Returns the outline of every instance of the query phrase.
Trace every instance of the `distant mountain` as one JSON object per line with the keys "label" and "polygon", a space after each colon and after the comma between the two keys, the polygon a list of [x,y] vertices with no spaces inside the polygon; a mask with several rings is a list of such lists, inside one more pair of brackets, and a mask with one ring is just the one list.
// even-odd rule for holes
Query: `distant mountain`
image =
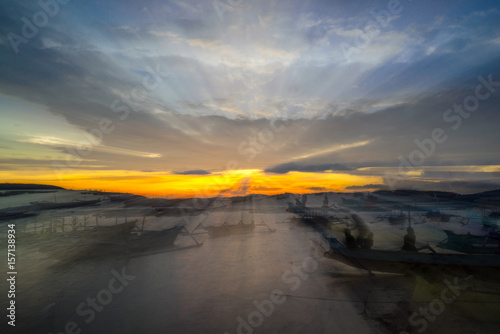
{"label": "distant mountain", "polygon": [[64,190],[64,188],[56,186],[49,185],[31,184],[8,183],[1,183],[0,186],[0,190],[53,190]]}
{"label": "distant mountain", "polygon": [[500,189],[495,190],[487,191],[475,194],[472,195],[474,195],[482,197],[500,197]]}
{"label": "distant mountain", "polygon": [[500,205],[500,189],[496,190],[486,191],[484,192],[472,194],[462,195],[460,195],[458,199],[473,201],[483,200],[484,201],[496,201],[496,205]]}
{"label": "distant mountain", "polygon": [[398,190],[390,191],[384,190],[373,192],[377,195],[390,196],[408,196],[415,200],[417,199],[430,201],[434,200],[437,202],[445,201],[445,202],[450,200],[465,203],[477,205],[483,205],[487,207],[500,207],[500,189],[496,190],[494,190],[471,194],[458,194],[453,192],[433,191],[403,190]]}

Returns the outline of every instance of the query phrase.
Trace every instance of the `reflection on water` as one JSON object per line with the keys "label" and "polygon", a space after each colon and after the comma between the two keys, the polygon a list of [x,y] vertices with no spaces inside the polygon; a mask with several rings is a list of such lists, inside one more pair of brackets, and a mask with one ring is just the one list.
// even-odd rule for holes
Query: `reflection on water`
{"label": "reflection on water", "polygon": [[[436,247],[446,236],[445,229],[462,235],[465,228],[490,235],[466,213],[474,208],[455,205],[445,211],[450,220],[425,216],[431,203],[410,206],[399,197],[383,197],[362,199],[346,195],[326,194],[319,196],[300,197],[300,204],[287,197],[252,197],[234,202],[222,200],[203,211],[190,211],[186,216],[164,207],[139,206],[105,200],[97,207],[84,207],[47,211],[32,219],[24,218],[16,220],[18,235],[18,314],[16,330],[25,333],[58,333],[70,330],[92,333],[122,332],[127,333],[250,333],[254,332],[329,333],[438,333],[444,331],[495,333],[499,325],[499,290],[494,276],[489,280],[479,280],[474,271],[464,276],[469,267],[454,276],[434,264],[432,275],[420,270],[397,273],[370,272],[355,267],[366,268],[365,258],[358,259],[360,265],[347,265],[323,256],[331,247],[332,237],[344,243],[345,229],[351,230],[354,240],[351,252],[400,252],[410,223],[415,233],[416,246],[427,245],[439,253],[459,254],[453,250]],[[401,214],[393,209],[396,204],[404,206],[405,219],[395,224],[388,218]],[[361,236],[373,238],[371,247],[362,247],[355,240]],[[431,251],[423,250],[422,255],[433,256]],[[209,233],[214,227],[220,229],[216,234]]]}

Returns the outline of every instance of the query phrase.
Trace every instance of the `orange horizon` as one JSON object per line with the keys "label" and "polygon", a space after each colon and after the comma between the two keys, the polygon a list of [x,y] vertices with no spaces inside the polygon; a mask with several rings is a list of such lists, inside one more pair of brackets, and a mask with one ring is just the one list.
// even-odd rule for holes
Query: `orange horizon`
{"label": "orange horizon", "polygon": [[7,183],[28,183],[58,186],[70,190],[86,190],[93,189],[107,192],[128,193],[150,197],[181,198],[206,197],[226,197],[243,196],[252,194],[273,195],[285,193],[294,193],[298,194],[311,193],[334,192],[345,193],[356,192],[345,188],[352,186],[363,186],[371,184],[379,184],[383,183],[382,177],[352,175],[343,173],[312,173],[292,172],[285,174],[267,174],[260,170],[231,170],[218,173],[203,175],[183,175],[160,173],[153,173],[122,171],[76,171],[69,175],[65,175],[56,179],[52,175],[43,174],[35,175],[31,174],[24,177],[7,176],[0,172],[0,177]]}

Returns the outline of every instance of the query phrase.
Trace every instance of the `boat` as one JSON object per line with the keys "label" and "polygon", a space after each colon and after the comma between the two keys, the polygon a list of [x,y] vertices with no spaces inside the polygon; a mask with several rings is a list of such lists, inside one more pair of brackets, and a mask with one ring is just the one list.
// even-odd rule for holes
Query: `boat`
{"label": "boat", "polygon": [[96,226],[86,230],[76,230],[67,234],[69,237],[73,237],[82,238],[90,240],[94,240],[111,239],[123,237],[131,234],[132,230],[137,226],[137,220],[131,220],[133,221],[126,222],[119,224],[107,226]]}
{"label": "boat", "polygon": [[[301,219],[305,220],[318,219],[324,219],[332,221],[337,221],[343,218],[338,218],[334,213],[329,207],[313,208],[302,206],[297,206],[290,202],[286,202],[288,203],[288,207],[285,211],[298,215]],[[341,209],[337,209],[336,212],[346,212],[346,210]]]}
{"label": "boat", "polygon": [[123,239],[124,245],[128,251],[141,251],[164,248],[171,247],[174,243],[177,237],[181,232],[183,230],[183,226],[176,226],[171,228],[159,231],[142,231],[139,235],[133,236],[129,236]]}
{"label": "boat", "polygon": [[403,225],[407,219],[406,215],[401,212],[398,214],[391,214],[388,218],[389,223],[392,225]]}
{"label": "boat", "polygon": [[374,222],[373,220],[373,224],[374,223],[386,220],[392,225],[404,225],[407,220],[410,221],[411,219],[411,215],[408,219],[409,214],[408,212],[408,216],[404,214],[402,210],[393,210],[381,215],[377,216]]}
{"label": "boat", "polygon": [[85,230],[76,230],[69,232],[57,233],[31,234],[24,236],[34,238],[39,249],[50,256],[57,257],[62,257],[73,256],[85,253],[92,249],[100,250],[99,246],[106,244],[120,244],[125,236],[130,235],[132,231],[136,226],[137,220],[127,222],[110,226],[98,226]]}
{"label": "boat", "polygon": [[183,227],[179,226],[159,231],[143,231],[136,235],[131,233],[137,221],[132,221],[127,223],[111,226],[95,227],[90,230],[82,231],[75,231],[51,240],[40,247],[43,252],[52,257],[58,258],[75,259],[93,258],[131,253],[140,253],[145,251],[156,250],[173,246],[177,237],[182,231]]}
{"label": "boat", "polygon": [[255,229],[255,225],[253,222],[250,224],[244,224],[241,222],[237,223],[239,224],[231,225],[225,224],[218,226],[210,226],[206,229],[208,229],[208,234],[213,237],[223,236],[235,234],[247,233],[251,232]]}
{"label": "boat", "polygon": [[447,236],[447,237],[444,241],[440,242],[437,246],[444,249],[447,249],[464,253],[496,254],[500,254],[500,240],[498,240],[498,234],[493,233],[489,233],[484,236],[473,235],[469,233],[460,235],[448,230],[444,230]]}
{"label": "boat", "polygon": [[412,252],[399,251],[350,248],[345,247],[334,237],[326,238],[329,243],[330,249],[325,253],[325,257],[336,260],[353,267],[373,271],[395,273],[429,275],[433,276],[446,274],[451,275],[463,275],[468,276],[473,275],[478,278],[490,279],[500,276],[500,256],[488,254],[455,254]]}
{"label": "boat", "polygon": [[362,206],[363,203],[359,200],[355,199],[350,199],[342,197],[341,199],[342,203],[342,205],[349,207]]}
{"label": "boat", "polygon": [[438,210],[430,210],[425,214],[426,218],[430,219],[431,221],[444,222],[449,222],[452,216],[453,215],[449,215],[442,213]]}
{"label": "boat", "polygon": [[482,221],[482,223],[484,226],[496,228],[500,228],[500,212],[496,211],[492,211],[488,216],[483,216]]}
{"label": "boat", "polygon": [[295,205],[291,202],[287,202],[288,206],[289,207],[285,210],[288,212],[290,212],[298,215],[302,215],[306,214],[306,210],[304,207]]}

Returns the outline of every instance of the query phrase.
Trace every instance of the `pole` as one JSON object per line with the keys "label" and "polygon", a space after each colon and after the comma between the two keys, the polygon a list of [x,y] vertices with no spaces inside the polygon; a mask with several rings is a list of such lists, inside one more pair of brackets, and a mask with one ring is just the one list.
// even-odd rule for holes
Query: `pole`
{"label": "pole", "polygon": [[408,207],[408,217],[409,227],[411,227],[411,219],[410,210]]}

